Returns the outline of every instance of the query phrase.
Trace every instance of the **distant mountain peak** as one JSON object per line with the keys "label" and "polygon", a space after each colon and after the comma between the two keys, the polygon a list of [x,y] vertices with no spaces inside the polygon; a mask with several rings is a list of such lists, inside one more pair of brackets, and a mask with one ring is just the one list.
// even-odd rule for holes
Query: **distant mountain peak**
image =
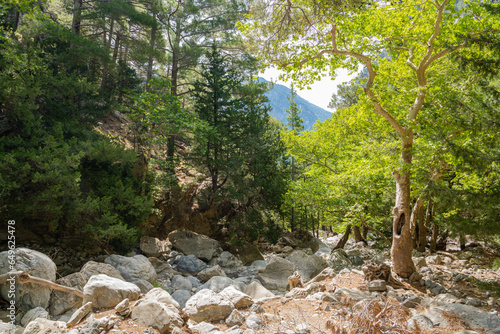
{"label": "distant mountain peak", "polygon": [[[270,115],[278,119],[285,125],[287,121],[286,119],[288,115],[286,111],[289,107],[290,103],[288,99],[291,96],[289,88],[283,85],[275,83],[272,89],[265,93],[265,94],[269,100],[269,104],[271,108]],[[317,120],[323,121],[331,117],[332,113],[320,107],[319,107],[297,95],[295,102],[301,111],[300,117],[304,120],[303,125],[305,130],[309,130],[313,129],[313,125]],[[270,82],[265,79],[260,77],[258,79],[259,82]]]}

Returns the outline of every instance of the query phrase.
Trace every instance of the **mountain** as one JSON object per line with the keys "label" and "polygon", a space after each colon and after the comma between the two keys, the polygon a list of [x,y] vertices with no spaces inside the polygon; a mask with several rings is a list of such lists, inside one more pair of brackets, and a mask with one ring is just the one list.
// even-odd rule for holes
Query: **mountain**
{"label": "mountain", "polygon": [[[265,94],[269,100],[269,103],[272,109],[270,115],[278,119],[285,125],[287,116],[286,110],[289,108],[290,103],[288,99],[290,96],[290,89],[283,85],[278,84],[274,84],[274,87]],[[313,104],[299,96],[298,95],[295,101],[301,111],[301,117],[304,121],[303,125],[305,130],[310,130],[313,128],[313,124],[318,120],[323,121],[331,117],[331,112],[328,111]],[[262,78],[259,78],[259,82],[269,82]]]}

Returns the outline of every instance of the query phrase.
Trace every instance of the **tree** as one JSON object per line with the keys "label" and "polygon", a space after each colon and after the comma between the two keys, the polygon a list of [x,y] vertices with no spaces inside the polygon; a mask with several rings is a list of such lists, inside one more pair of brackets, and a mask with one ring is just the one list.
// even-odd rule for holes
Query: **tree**
{"label": "tree", "polygon": [[[430,155],[426,158],[427,179],[418,190],[412,193],[412,175],[418,170],[420,163],[416,165],[413,158],[419,153],[426,150],[418,139],[417,125],[432,120],[427,110],[441,114],[439,105],[444,96],[442,88],[450,88],[449,75],[458,76],[466,74],[451,63],[446,56],[457,53],[474,54],[477,50],[471,38],[496,36],[500,30],[500,21],[479,3],[471,2],[462,7],[446,0],[422,3],[418,1],[399,3],[349,3],[342,7],[337,4],[311,1],[273,1],[270,7],[267,2],[258,2],[254,12],[253,20],[245,29],[260,46],[259,54],[270,62],[275,61],[290,73],[292,78],[304,85],[316,80],[322,73],[342,67],[354,70],[361,64],[367,68],[369,76],[364,83],[364,95],[357,104],[365,108],[369,107],[384,120],[389,130],[399,141],[399,163],[393,166],[392,173],[396,183],[396,195],[393,213],[393,240],[391,254],[394,271],[401,276],[408,277],[416,270],[411,258],[413,232],[417,215],[424,200],[423,196],[429,185],[443,175],[439,164],[430,164]],[[387,51],[388,58],[378,59],[381,50]]]}

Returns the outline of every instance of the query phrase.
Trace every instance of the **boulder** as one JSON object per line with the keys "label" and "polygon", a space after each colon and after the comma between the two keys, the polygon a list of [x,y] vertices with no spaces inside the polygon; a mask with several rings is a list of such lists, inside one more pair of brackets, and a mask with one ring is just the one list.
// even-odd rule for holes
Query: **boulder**
{"label": "boulder", "polygon": [[17,327],[15,325],[8,323],[0,322],[0,333],[5,334],[16,334],[17,331]]}
{"label": "boulder", "polygon": [[352,265],[352,263],[347,254],[343,249],[335,249],[330,255],[327,261],[330,266],[331,267],[336,270],[340,270],[344,268],[346,268]]}
{"label": "boulder", "polygon": [[314,253],[318,251],[320,247],[320,241],[312,235],[309,231],[299,230],[294,232],[293,231],[291,238],[292,242],[293,243],[288,245],[294,247],[298,247],[304,249],[310,248],[312,251]]}
{"label": "boulder", "polygon": [[101,263],[93,261],[89,261],[84,265],[80,271],[80,272],[84,274],[89,278],[94,275],[102,274],[122,280],[124,280],[124,279],[118,270],[111,265],[106,263]]}
{"label": "boulder", "polygon": [[241,282],[239,282],[230,278],[221,276],[217,276],[213,277],[200,287],[200,289],[208,289],[218,293],[222,291],[226,288],[230,286],[234,286],[237,290],[244,291],[245,289],[245,284]]}
{"label": "boulder", "polygon": [[255,261],[264,260],[264,258],[257,247],[249,243],[245,243],[241,246],[238,246],[235,250],[235,254],[237,255],[244,265],[249,265],[253,263]]}
{"label": "boulder", "polygon": [[276,296],[258,282],[257,281],[253,281],[248,285],[244,291],[245,294],[249,295],[252,299],[256,300],[264,298],[272,298]]}
{"label": "boulder", "polygon": [[218,265],[221,267],[230,269],[234,268],[238,268],[242,266],[243,264],[241,260],[231,253],[227,251],[223,251],[219,256],[215,258],[210,261],[210,265]]}
{"label": "boulder", "polygon": [[236,309],[246,308],[251,306],[254,302],[250,296],[238,290],[233,286],[229,286],[220,292],[220,295],[224,298],[228,300],[233,304]]}
{"label": "boulder", "polygon": [[174,267],[179,271],[185,273],[193,274],[195,275],[199,273],[201,271],[207,268],[207,267],[206,263],[205,263],[199,259],[194,255],[190,254],[192,255],[182,256],[181,256],[174,261]]}
{"label": "boulder", "polygon": [[181,308],[178,302],[166,291],[160,288],[155,288],[150,291],[144,296],[144,299],[149,300],[153,300],[163,304],[167,306],[172,306],[178,310],[179,310],[180,312]]}
{"label": "boulder", "polygon": [[157,238],[153,237],[145,236],[140,237],[140,247],[141,251],[149,257],[157,257],[163,254],[168,254],[171,250],[171,243],[167,241],[162,241]]}
{"label": "boulder", "polygon": [[149,260],[153,266],[157,274],[158,279],[170,279],[175,275],[181,274],[178,271],[174,270],[172,266],[168,263],[164,262],[157,258],[149,258]]}
{"label": "boulder", "polygon": [[[82,304],[82,298],[76,295],[56,290],[54,290],[51,295],[50,301],[50,305],[49,309],[52,316],[57,316],[62,314],[74,308],[79,308]],[[89,278],[87,275],[81,272],[77,272],[61,278],[55,282],[61,285],[78,289],[78,290],[82,291]]]}
{"label": "boulder", "polygon": [[338,299],[343,296],[351,298],[353,301],[358,302],[363,300],[367,300],[371,299],[371,295],[370,292],[362,292],[356,289],[352,289],[340,287],[337,287],[334,293],[334,296]]}
{"label": "boulder", "polygon": [[[24,248],[16,248],[16,257],[15,270],[27,272],[32,276],[55,282],[57,269],[55,263],[46,255],[30,249]],[[16,284],[15,300],[17,309],[22,309],[29,310],[37,307],[41,307],[45,309],[49,306],[52,289],[48,287],[38,284],[28,283],[26,284]],[[8,250],[0,253],[0,275],[10,271],[9,258]],[[10,287],[9,283],[1,286],[1,295],[6,300],[10,300],[8,296]]]}
{"label": "boulder", "polygon": [[68,326],[72,326],[76,325],[92,311],[92,302],[87,302],[87,303],[74,312],[70,318],[67,323]]}
{"label": "boulder", "polygon": [[135,280],[130,282],[140,287],[141,293],[146,293],[155,287],[149,282],[143,279],[138,279],[140,280]]}
{"label": "boulder", "polygon": [[348,258],[351,262],[353,266],[360,266],[364,264],[364,256],[360,249],[353,249],[346,251],[346,253]]}
{"label": "boulder", "polygon": [[246,320],[245,325],[249,328],[255,331],[263,328],[263,323],[262,319],[258,316],[254,314],[251,314]]}
{"label": "boulder", "polygon": [[226,276],[225,272],[223,271],[219,265],[215,265],[215,266],[207,268],[198,273],[197,277],[203,281],[205,282],[212,278],[213,277],[218,276],[222,276],[222,277]]}
{"label": "boulder", "polygon": [[443,305],[437,308],[445,311],[455,315],[465,320],[471,327],[475,328],[479,328],[483,329],[489,333],[493,333],[495,334],[500,333],[500,318],[498,315],[487,312],[475,307],[466,305],[455,303]]}
{"label": "boulder", "polygon": [[288,286],[288,277],[292,275],[297,268],[294,264],[287,260],[280,257],[273,256],[265,268],[260,270],[259,271],[255,278],[259,280],[265,288],[273,290],[286,291]]}
{"label": "boulder", "polygon": [[131,314],[131,318],[141,326],[153,327],[163,334],[166,333],[170,333],[174,327],[182,327],[184,323],[177,309],[168,306],[160,302],[153,300],[145,299],[137,303]]}
{"label": "boulder", "polygon": [[36,308],[29,310],[23,317],[20,322],[23,327],[26,327],[27,324],[34,320],[38,318],[50,319],[48,312],[43,308],[41,307],[36,307]]}
{"label": "boulder", "polygon": [[312,279],[309,283],[318,282],[326,280],[326,279],[335,277],[336,275],[335,271],[331,268],[326,268],[322,271]]}
{"label": "boulder", "polygon": [[79,329],[79,333],[82,334],[90,334],[107,333],[115,324],[114,320],[110,319],[112,318],[108,316],[100,318],[91,318]]}
{"label": "boulder", "polygon": [[384,280],[375,280],[367,282],[367,287],[368,291],[382,292],[387,290],[386,281]]}
{"label": "boulder", "polygon": [[93,308],[113,308],[124,299],[135,300],[139,298],[141,292],[139,288],[134,284],[127,282],[102,274],[92,276],[84,287],[83,292],[84,296],[83,301],[84,304],[91,302],[93,303]]}
{"label": "boulder", "polygon": [[196,322],[200,322],[205,321],[209,322],[214,321],[225,320],[230,315],[234,308],[234,305],[229,301],[211,290],[203,289],[189,299],[186,304],[184,311],[189,315],[190,319]]}
{"label": "boulder", "polygon": [[208,261],[212,259],[216,252],[219,247],[219,243],[215,240],[203,235],[187,230],[181,229],[183,230],[176,230],[169,233],[168,237],[174,248],[178,250],[187,255],[193,255],[200,259]]}
{"label": "boulder", "polygon": [[156,272],[154,268],[150,262],[145,256],[141,255],[136,255],[132,257],[127,257],[119,255],[114,254],[106,258],[104,262],[111,265],[116,268],[127,282],[132,282],[141,280],[145,280],[152,284],[156,282],[157,276]]}
{"label": "boulder", "polygon": [[183,276],[179,275],[174,275],[176,276],[173,276],[171,284],[173,289],[176,290],[184,290],[191,291],[193,287],[193,286],[190,280],[187,278]]}
{"label": "boulder", "polygon": [[66,333],[66,323],[57,321],[52,321],[47,319],[41,318],[37,318],[29,323],[25,328],[23,334],[51,334]]}
{"label": "boulder", "polygon": [[305,283],[313,277],[317,275],[324,269],[328,267],[327,261],[318,255],[307,255],[304,251],[300,250],[294,250],[286,259],[295,265],[300,273]]}
{"label": "boulder", "polygon": [[193,295],[193,293],[189,291],[185,290],[178,290],[173,293],[172,293],[171,297],[179,304],[181,308],[184,308],[186,304],[186,303]]}

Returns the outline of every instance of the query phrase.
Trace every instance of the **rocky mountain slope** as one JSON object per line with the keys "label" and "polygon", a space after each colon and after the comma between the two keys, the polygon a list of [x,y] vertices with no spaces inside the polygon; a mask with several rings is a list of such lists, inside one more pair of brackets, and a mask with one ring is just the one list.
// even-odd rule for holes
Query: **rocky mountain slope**
{"label": "rocky mountain slope", "polygon": [[[495,254],[487,245],[472,244],[464,251],[451,250],[434,254],[414,253],[413,259],[420,271],[407,280],[399,280],[389,275],[389,252],[350,240],[345,249],[331,250],[341,236],[317,239],[306,233],[287,234],[275,245],[261,245],[260,250],[249,244],[244,251],[236,249],[233,253],[223,250],[216,240],[185,230],[170,232],[167,241],[143,236],[138,254],[102,256],[87,262],[72,273],[56,280],[59,269],[50,257],[33,249],[17,248],[17,269],[58,284],[80,290],[83,298],[74,293],[61,292],[40,284],[18,284],[14,324],[10,324],[8,285],[3,285],[0,315],[0,333],[208,333],[248,334],[255,333],[465,333],[500,333],[498,290],[499,271],[487,268]],[[8,253],[0,254],[0,263],[5,264]],[[6,265],[1,265],[0,276],[6,273]]]}

